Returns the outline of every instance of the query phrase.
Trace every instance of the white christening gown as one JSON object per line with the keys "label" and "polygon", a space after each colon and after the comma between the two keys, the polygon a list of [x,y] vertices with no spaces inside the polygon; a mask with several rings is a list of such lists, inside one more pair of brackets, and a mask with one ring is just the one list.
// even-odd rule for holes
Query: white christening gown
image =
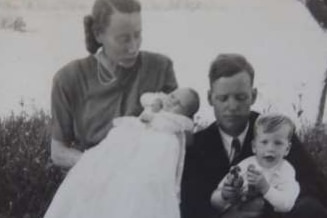
{"label": "white christening gown", "polygon": [[115,120],[115,126],[104,140],[97,146],[85,152],[78,163],[72,168],[58,190],[46,213],[44,218],[179,218],[179,191],[185,151],[185,131],[191,131],[193,127],[192,121],[184,116],[162,112],[158,112],[149,124],[144,124],[135,117],[123,117]]}

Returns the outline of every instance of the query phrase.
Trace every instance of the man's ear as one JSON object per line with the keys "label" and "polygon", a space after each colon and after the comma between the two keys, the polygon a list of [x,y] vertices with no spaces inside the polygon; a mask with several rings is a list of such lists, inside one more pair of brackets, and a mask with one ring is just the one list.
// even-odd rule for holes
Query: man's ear
{"label": "man's ear", "polygon": [[252,100],[251,104],[254,104],[257,98],[257,88],[252,88],[252,94],[251,92],[252,96]]}
{"label": "man's ear", "polygon": [[92,30],[95,40],[100,44],[103,44],[103,34],[102,33],[98,31]]}
{"label": "man's ear", "polygon": [[210,88],[207,93],[207,97],[209,105],[212,106],[213,105],[212,102],[212,91]]}
{"label": "man's ear", "polygon": [[251,145],[253,154],[256,154],[255,141],[255,139],[254,139],[251,141]]}

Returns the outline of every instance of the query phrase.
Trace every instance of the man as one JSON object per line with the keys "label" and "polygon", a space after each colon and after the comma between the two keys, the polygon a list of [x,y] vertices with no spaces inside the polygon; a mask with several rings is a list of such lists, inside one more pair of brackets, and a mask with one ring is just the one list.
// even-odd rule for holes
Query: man
{"label": "man", "polygon": [[[195,134],[193,146],[189,147],[186,154],[184,172],[182,184],[182,199],[181,210],[183,218],[235,217],[257,217],[261,215],[266,218],[271,215],[277,216],[262,198],[262,206],[256,211],[250,214],[237,209],[233,209],[222,214],[212,207],[210,201],[211,195],[221,180],[229,171],[231,166],[252,155],[251,142],[253,138],[253,126],[254,122],[258,116],[258,113],[251,111],[251,107],[255,102],[257,94],[257,90],[253,87],[254,76],[254,72],[253,68],[243,56],[238,54],[222,54],[217,57],[212,64],[209,72],[210,86],[208,93],[208,99],[210,104],[214,110],[216,121],[207,128]],[[301,192],[300,197],[289,216],[298,217],[306,217],[310,216],[317,217],[326,217],[325,208],[317,201],[327,202],[327,193],[322,174],[317,169],[312,160],[304,150],[302,145],[295,135],[292,139],[292,147],[290,153],[287,158],[294,167],[296,171],[297,179],[300,184]],[[224,185],[223,191],[231,194],[234,190],[229,185]]]}

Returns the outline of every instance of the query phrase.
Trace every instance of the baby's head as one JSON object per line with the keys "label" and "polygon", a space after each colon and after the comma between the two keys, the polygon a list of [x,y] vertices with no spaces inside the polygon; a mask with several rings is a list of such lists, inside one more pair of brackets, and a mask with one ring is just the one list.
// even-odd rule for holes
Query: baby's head
{"label": "baby's head", "polygon": [[200,103],[200,101],[198,93],[194,90],[190,88],[179,88],[167,95],[166,99],[164,101],[163,105],[163,109],[164,111],[182,115],[186,116],[193,119],[193,115],[198,111]]}
{"label": "baby's head", "polygon": [[271,168],[277,165],[288,155],[291,145],[291,139],[293,134],[295,130],[295,126],[293,122],[287,117],[283,115],[277,114],[260,115],[255,123],[254,134],[254,138],[252,146],[253,151],[255,154],[259,164],[264,168]]}

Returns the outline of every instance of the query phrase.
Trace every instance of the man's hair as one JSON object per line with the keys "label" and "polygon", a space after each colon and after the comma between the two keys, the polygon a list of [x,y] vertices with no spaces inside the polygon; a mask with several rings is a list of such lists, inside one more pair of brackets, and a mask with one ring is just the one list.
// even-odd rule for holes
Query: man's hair
{"label": "man's hair", "polygon": [[253,85],[254,77],[254,70],[252,66],[246,59],[243,55],[231,53],[227,53],[225,54],[221,54],[217,56],[210,66],[209,75],[210,84],[212,85],[215,81],[222,77],[230,77],[242,72],[245,72],[249,74],[251,81],[251,85]]}
{"label": "man's hair", "polygon": [[295,131],[295,125],[292,120],[288,117],[284,115],[278,114],[263,114],[258,117],[255,123],[255,126],[254,131],[255,137],[257,136],[257,132],[258,128],[261,128],[262,129],[264,133],[271,133],[276,131],[285,125],[290,127],[288,135],[288,138],[290,141]]}

